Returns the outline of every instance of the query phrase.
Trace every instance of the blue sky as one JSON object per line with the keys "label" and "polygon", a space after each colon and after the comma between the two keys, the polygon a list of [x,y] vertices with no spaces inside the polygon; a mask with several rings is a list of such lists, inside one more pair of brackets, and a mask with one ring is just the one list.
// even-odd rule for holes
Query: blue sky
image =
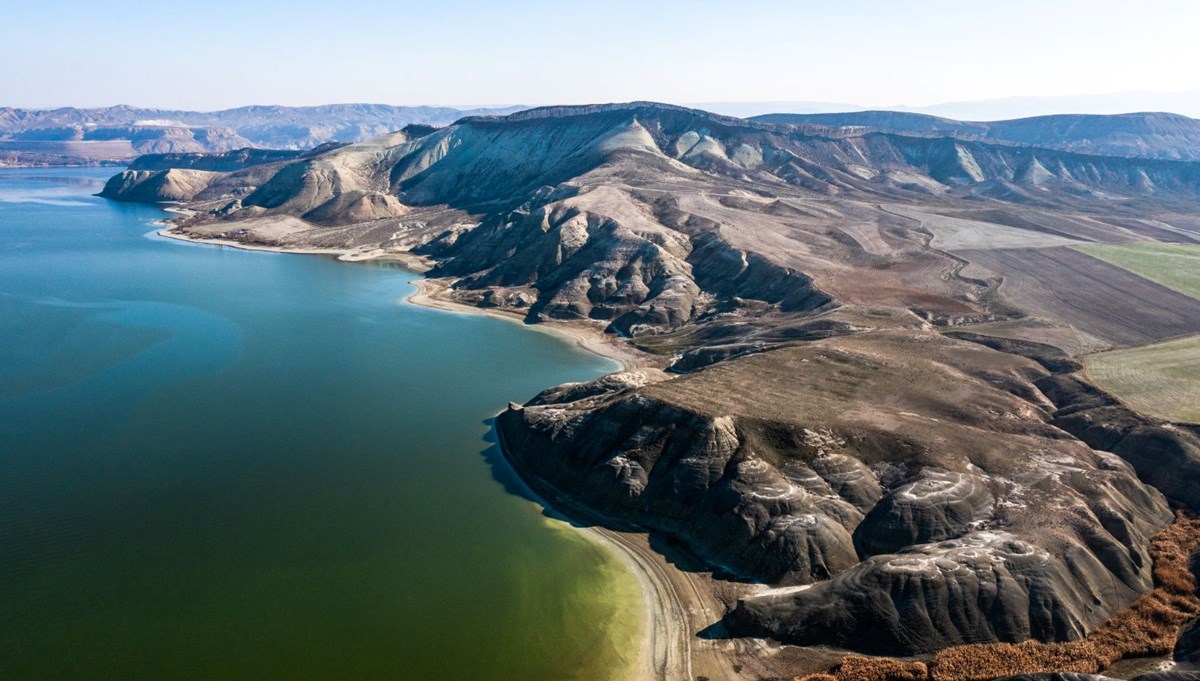
{"label": "blue sky", "polygon": [[0,16],[0,105],[41,107],[128,104],[212,110],[252,103],[299,104],[363,101],[398,104],[549,104],[646,99],[675,102],[816,100],[871,105],[926,105],[945,101],[1114,92],[1200,90],[1199,2],[1192,0],[1127,1],[1083,0],[784,2],[750,0],[673,2],[498,0],[494,2],[323,1],[128,1],[4,0]]}

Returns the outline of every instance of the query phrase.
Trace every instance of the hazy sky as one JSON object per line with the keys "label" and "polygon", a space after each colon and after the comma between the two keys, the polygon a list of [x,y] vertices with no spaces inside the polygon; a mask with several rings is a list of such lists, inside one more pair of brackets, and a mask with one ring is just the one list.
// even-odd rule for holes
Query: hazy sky
{"label": "hazy sky", "polygon": [[672,102],[816,100],[871,105],[925,105],[943,101],[1132,91],[1200,90],[1200,2],[1189,0],[830,1],[693,0],[681,1],[496,0],[491,2],[179,0],[133,1],[2,0],[0,15],[0,105],[35,107],[128,104],[205,110],[253,103],[290,105],[364,101],[397,104],[549,104],[647,99]]}

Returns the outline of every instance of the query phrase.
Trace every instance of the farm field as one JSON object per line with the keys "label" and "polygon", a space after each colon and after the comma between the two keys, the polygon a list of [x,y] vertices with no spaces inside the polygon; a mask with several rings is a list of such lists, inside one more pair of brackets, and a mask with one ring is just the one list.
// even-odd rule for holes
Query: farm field
{"label": "farm field", "polygon": [[1028,228],[942,215],[898,205],[887,205],[886,211],[918,222],[933,236],[929,246],[942,250],[952,251],[978,249],[1027,248],[1081,244],[1081,241],[1061,233],[1052,233],[1039,226]]}
{"label": "farm field", "polygon": [[1117,245],[1076,245],[1076,249],[1192,297],[1200,300],[1200,246],[1185,244],[1147,243],[1133,243]]}
{"label": "farm field", "polygon": [[978,266],[1004,277],[1000,292],[1018,306],[1048,320],[1063,323],[1110,346],[1140,345],[1200,333],[1200,300],[1189,296],[1074,248],[1051,248],[1001,249],[963,251],[958,254]]}
{"label": "farm field", "polygon": [[1085,373],[1092,382],[1113,394],[1134,408],[1148,414],[1169,420],[1200,423],[1200,335],[1153,345],[1107,352],[1088,357],[1085,361]]}

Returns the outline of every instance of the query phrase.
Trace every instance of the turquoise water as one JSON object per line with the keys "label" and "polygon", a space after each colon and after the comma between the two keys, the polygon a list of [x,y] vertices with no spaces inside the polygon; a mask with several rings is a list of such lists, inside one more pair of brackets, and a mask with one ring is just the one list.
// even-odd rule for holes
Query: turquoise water
{"label": "turquoise water", "polygon": [[626,664],[618,650],[632,648],[641,616],[635,584],[615,557],[505,489],[506,469],[489,451],[487,419],[505,405],[559,382],[592,378],[614,367],[556,337],[490,317],[439,312],[401,303],[415,276],[399,268],[187,244],[151,235],[159,209],[93,199],[109,170],[0,170],[0,679],[453,679],[526,681],[609,678]]}

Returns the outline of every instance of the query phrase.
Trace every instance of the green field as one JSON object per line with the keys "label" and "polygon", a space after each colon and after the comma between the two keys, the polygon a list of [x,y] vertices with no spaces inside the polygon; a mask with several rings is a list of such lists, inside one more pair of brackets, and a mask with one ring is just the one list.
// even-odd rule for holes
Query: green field
{"label": "green field", "polygon": [[1158,344],[1097,354],[1085,359],[1085,373],[1092,382],[1115,395],[1132,407],[1147,414],[1175,421],[1200,423],[1200,335]]}
{"label": "green field", "polygon": [[1083,252],[1197,299],[1200,299],[1200,246],[1195,245],[1156,243],[1132,243],[1116,245],[1087,245],[1074,247]]}

